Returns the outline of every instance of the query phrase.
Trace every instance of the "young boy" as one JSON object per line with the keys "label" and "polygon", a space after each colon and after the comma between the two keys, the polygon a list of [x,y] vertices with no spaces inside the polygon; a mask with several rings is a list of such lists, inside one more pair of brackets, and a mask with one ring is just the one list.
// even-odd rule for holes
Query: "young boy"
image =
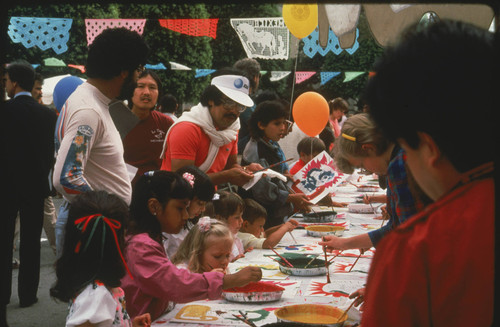
{"label": "young boy", "polygon": [[[368,277],[362,323],[363,327],[376,326],[463,326],[467,324],[478,326],[498,326],[498,321],[494,322],[494,293],[495,207],[494,152],[498,121],[495,117],[499,107],[498,59],[500,54],[493,34],[464,23],[440,21],[425,28],[414,26],[395,47],[389,48],[375,67],[375,75],[367,86],[367,101],[374,119],[387,136],[399,143],[406,153],[408,166],[420,187],[434,202],[422,212],[414,216],[385,237],[378,246]],[[464,138],[463,118],[470,115],[471,110],[480,110],[475,123],[476,131]]]}
{"label": "young boy", "polygon": [[298,226],[298,222],[294,219],[290,219],[286,222],[280,225],[269,228],[264,233],[264,227],[267,217],[267,213],[264,207],[262,206],[254,200],[248,198],[244,200],[245,202],[245,208],[243,214],[243,223],[238,234],[238,238],[240,238],[244,246],[245,250],[253,248],[272,248],[276,246],[285,234],[285,233],[290,232]]}
{"label": "young boy", "polygon": [[325,150],[325,146],[324,142],[320,139],[315,137],[304,137],[297,145],[297,151],[299,154],[299,160],[291,167],[290,172],[292,176],[305,166],[306,164],[320,153]]}

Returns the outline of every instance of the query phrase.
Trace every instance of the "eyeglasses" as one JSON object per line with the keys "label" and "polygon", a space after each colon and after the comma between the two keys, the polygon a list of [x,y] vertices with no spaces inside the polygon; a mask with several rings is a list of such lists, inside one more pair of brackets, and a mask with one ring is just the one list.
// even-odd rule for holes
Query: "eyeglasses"
{"label": "eyeglasses", "polygon": [[238,112],[241,113],[245,111],[246,110],[246,106],[240,104],[232,100],[222,98],[221,101],[221,103],[224,109],[227,110],[232,110],[233,108],[237,108]]}

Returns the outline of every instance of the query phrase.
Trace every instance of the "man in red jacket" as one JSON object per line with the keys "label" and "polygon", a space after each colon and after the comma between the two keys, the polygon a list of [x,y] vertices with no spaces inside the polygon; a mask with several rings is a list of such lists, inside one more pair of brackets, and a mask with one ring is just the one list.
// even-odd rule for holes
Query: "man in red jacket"
{"label": "man in red jacket", "polygon": [[[494,147],[494,109],[498,109],[498,51],[492,34],[463,23],[442,21],[424,28],[416,26],[409,30],[395,47],[387,49],[375,68],[376,75],[370,80],[366,90],[366,98],[375,121],[390,138],[399,142],[407,154],[407,163],[419,186],[434,202],[423,211],[402,224],[380,242],[368,276],[362,326],[491,326],[493,322],[494,278],[494,221],[495,209],[493,169]],[[474,125],[479,130],[464,134],[464,117],[468,117],[472,110],[481,110]]]}

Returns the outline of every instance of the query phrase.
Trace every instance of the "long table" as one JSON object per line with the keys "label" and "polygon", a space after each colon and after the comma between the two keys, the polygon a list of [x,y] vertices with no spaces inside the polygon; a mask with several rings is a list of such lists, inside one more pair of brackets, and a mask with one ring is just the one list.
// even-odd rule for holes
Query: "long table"
{"label": "long table", "polygon": [[[230,302],[223,299],[208,301],[197,301],[184,304],[177,304],[173,310],[154,321],[152,326],[228,326],[249,326],[233,316],[244,313],[253,324],[260,326],[277,322],[274,310],[284,306],[296,304],[329,304],[344,310],[351,304],[352,300],[348,298],[349,294],[365,285],[368,272],[375,249],[372,248],[360,256],[360,251],[356,249],[343,251],[335,258],[329,267],[330,283],[327,283],[327,275],[313,276],[298,276],[288,275],[280,272],[278,263],[274,259],[278,259],[270,249],[254,249],[241,258],[229,265],[230,272],[235,272],[244,267],[249,265],[261,267],[263,274],[262,280],[285,288],[281,299],[273,302],[259,303],[248,303]],[[301,225],[290,234],[286,234],[275,249],[278,253],[290,255],[292,253],[313,256],[324,259],[324,253],[322,247],[318,245],[320,238],[309,236],[303,227],[311,224],[304,222],[302,214],[296,214],[290,218],[297,219]],[[373,206],[379,212],[365,213],[351,213],[348,208],[334,208],[338,216],[329,224],[342,225],[346,227],[343,237],[358,235],[380,227],[384,222],[373,218],[380,216],[380,203]],[[356,203],[364,193],[351,184],[346,184],[337,188],[333,200],[339,202]],[[352,307],[348,313],[349,318],[343,326],[353,326],[360,322],[361,314],[356,307]],[[316,212],[329,210],[333,208],[317,206],[313,208]],[[374,194],[386,194],[381,188]],[[327,256],[329,260],[338,253],[333,253]],[[354,262],[355,266],[351,269]]]}

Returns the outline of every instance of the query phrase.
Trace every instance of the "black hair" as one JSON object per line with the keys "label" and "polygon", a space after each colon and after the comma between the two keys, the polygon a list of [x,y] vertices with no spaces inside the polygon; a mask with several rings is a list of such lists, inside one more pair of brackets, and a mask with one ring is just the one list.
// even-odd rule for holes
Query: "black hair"
{"label": "black hair", "polygon": [[139,177],[132,191],[132,198],[130,206],[130,220],[128,226],[128,234],[148,233],[151,238],[161,243],[161,227],[159,222],[156,217],[150,212],[148,204],[149,199],[155,198],[164,208],[170,199],[192,199],[194,192],[190,184],[182,177],[178,173],[160,170],[150,171]]}
{"label": "black hair", "polygon": [[178,102],[174,95],[170,94],[165,94],[160,98],[159,103],[158,101],[160,111],[164,113],[166,112],[169,113],[175,113],[175,112],[177,108]]}
{"label": "black hair", "polygon": [[43,75],[37,72],[35,72],[35,76],[34,81],[39,81],[42,85],[44,81],[44,77],[42,76]]}
{"label": "black hair", "polygon": [[215,187],[210,178],[207,174],[194,165],[188,165],[178,169],[176,172],[177,173],[182,176],[185,173],[191,173],[194,177],[194,187],[193,185],[194,194],[199,200],[207,202],[211,201],[215,193]]}
{"label": "black hair", "polygon": [[[202,93],[200,98],[200,102],[203,106],[208,107],[208,103],[210,100],[214,102],[215,105],[221,105],[222,99],[225,95],[214,85],[209,84]],[[229,67],[225,67],[216,71],[212,74],[212,78],[219,76],[226,75],[238,75],[243,76],[251,80],[246,73],[240,70],[233,68]]]}
{"label": "black hair", "polygon": [[282,101],[273,100],[271,101],[264,101],[258,104],[251,116],[249,120],[248,127],[252,138],[257,139],[263,136],[263,131],[259,128],[258,123],[265,125],[274,120],[281,118],[288,118],[288,110],[284,105]]}
{"label": "black hair", "polygon": [[[143,71],[142,71],[138,77],[138,80],[144,77],[151,76],[155,81],[157,85],[158,93],[158,99],[160,99],[162,92],[163,85],[161,81],[161,79],[157,73],[151,70],[147,69]],[[129,108],[132,108],[133,106],[132,98],[137,87],[137,81],[133,83],[133,89],[129,90],[131,91],[128,97],[128,104]]]}
{"label": "black hair", "polygon": [[117,76],[123,71],[127,71],[131,74],[140,66],[145,64],[149,52],[149,48],[143,39],[137,32],[124,28],[111,28],[105,30],[94,39],[93,43],[89,46],[87,59],[85,67],[86,71],[86,75],[90,78],[97,78],[109,80]]}
{"label": "black hair", "polygon": [[[102,191],[88,191],[75,197],[70,206],[68,219],[65,229],[65,238],[62,256],[55,263],[57,280],[50,290],[51,296],[62,301],[66,302],[73,298],[91,282],[98,280],[108,287],[119,287],[121,278],[126,274],[125,267],[115,242],[113,232],[103,218],[116,220],[120,226],[115,229],[120,248],[123,249],[124,225],[129,213],[127,204],[118,196]],[[78,219],[97,214],[103,216],[90,219],[84,231],[82,223],[78,223]]]}
{"label": "black hair", "polygon": [[259,93],[256,96],[254,101],[255,105],[257,105],[262,102],[265,101],[276,100],[280,100],[280,96],[275,91],[271,90],[264,90]]}
{"label": "black hair", "polygon": [[303,153],[307,155],[312,155],[315,153],[319,153],[325,150],[326,150],[325,143],[319,138],[306,136],[299,141],[297,145],[297,150],[298,154]]}
{"label": "black hair", "polygon": [[13,82],[17,82],[19,86],[24,90],[30,92],[33,88],[35,81],[35,71],[31,65],[27,61],[23,60],[18,60],[11,63],[6,67],[5,72],[9,75],[9,79]]}
{"label": "black hair", "polygon": [[232,192],[224,191],[218,191],[218,199],[215,199],[207,204],[205,212],[205,216],[206,215],[216,219],[218,215],[225,220],[239,210],[243,212],[245,208],[245,204],[242,198],[237,194]]}
{"label": "black hair", "polygon": [[[443,154],[459,172],[464,172],[494,159],[495,126],[496,122],[495,113],[499,107],[497,94],[498,92],[498,44],[495,49],[493,34],[468,24],[460,22],[442,20],[424,28],[414,25],[404,33],[402,39],[394,46],[387,49],[374,67],[375,75],[369,79],[364,97],[369,105],[370,113],[379,127],[385,132],[388,138],[394,141],[401,137],[410,147],[415,148],[419,145],[419,132],[424,132],[431,136]],[[475,137],[464,132],[464,121],[472,112],[477,116]]]}
{"label": "black hair", "polygon": [[267,219],[267,212],[265,208],[260,204],[256,201],[250,198],[245,198],[247,199],[244,199],[245,204],[245,208],[242,216],[243,220],[250,222],[248,223],[253,223],[256,219],[260,218],[264,218]]}
{"label": "black hair", "polygon": [[333,111],[336,110],[340,110],[344,113],[347,113],[349,110],[349,106],[348,102],[344,99],[340,97],[336,97],[338,98],[333,99],[328,102],[329,108],[329,112],[331,115]]}

